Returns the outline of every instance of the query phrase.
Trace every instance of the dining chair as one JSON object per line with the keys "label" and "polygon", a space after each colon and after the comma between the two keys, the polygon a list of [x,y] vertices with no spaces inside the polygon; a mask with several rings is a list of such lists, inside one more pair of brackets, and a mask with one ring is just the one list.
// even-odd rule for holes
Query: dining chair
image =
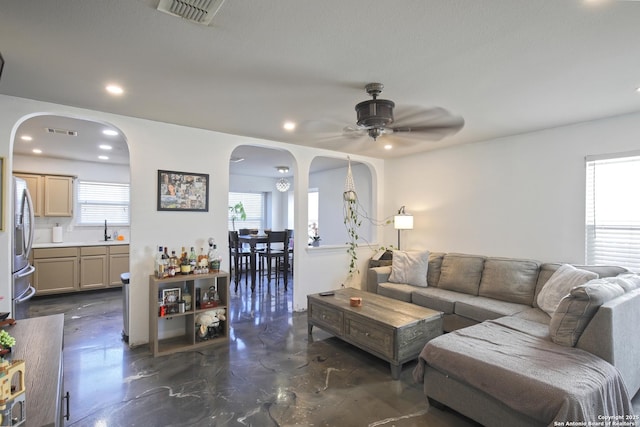
{"label": "dining chair", "polygon": [[[267,232],[267,239],[266,248],[264,252],[259,253],[260,258],[266,265],[267,283],[270,284],[271,278],[275,276],[276,287],[282,274],[285,292],[287,291],[288,285],[289,253],[289,239],[290,233],[288,229],[284,231],[271,231]],[[261,276],[265,273],[261,270]]]}
{"label": "dining chair", "polygon": [[234,270],[235,288],[236,294],[238,290],[238,284],[241,279],[243,268],[247,275],[248,275],[250,256],[250,251],[243,248],[243,246],[239,240],[239,231],[229,231],[229,256],[230,262],[233,266]]}

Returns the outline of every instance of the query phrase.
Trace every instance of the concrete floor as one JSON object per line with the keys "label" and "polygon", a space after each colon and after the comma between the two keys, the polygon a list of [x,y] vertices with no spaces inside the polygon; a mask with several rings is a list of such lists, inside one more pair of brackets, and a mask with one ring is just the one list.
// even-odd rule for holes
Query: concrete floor
{"label": "concrete floor", "polygon": [[[392,381],[387,363],[333,337],[318,328],[314,328],[312,342],[308,339],[306,313],[292,313],[292,286],[286,294],[281,287],[268,293],[259,286],[253,296],[242,283],[237,294],[232,292],[229,310],[231,331],[229,344],[215,345],[200,350],[153,358],[146,345],[131,349],[121,340],[122,320],[122,294],[119,289],[33,299],[28,308],[29,317],[60,313],[65,314],[65,348],[64,353],[65,389],[71,393],[71,417],[66,426],[361,426],[475,426],[473,422],[451,411],[428,408],[421,386],[413,383],[411,375],[415,362],[405,365],[399,381]],[[640,399],[637,395],[633,405],[640,414]]]}

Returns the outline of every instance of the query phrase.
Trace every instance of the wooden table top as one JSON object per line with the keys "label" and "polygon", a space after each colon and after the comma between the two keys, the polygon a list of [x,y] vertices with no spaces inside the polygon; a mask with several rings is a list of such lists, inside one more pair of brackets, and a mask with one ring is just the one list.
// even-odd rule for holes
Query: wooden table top
{"label": "wooden table top", "polygon": [[[342,288],[334,291],[334,295],[326,296],[321,296],[320,293],[308,295],[308,299],[318,303],[335,307],[341,310],[355,313],[394,327],[402,327],[412,323],[426,319],[442,317],[443,313],[414,304],[401,301],[373,293],[353,288]],[[358,297],[362,298],[362,307],[354,307],[350,306],[350,297]]]}

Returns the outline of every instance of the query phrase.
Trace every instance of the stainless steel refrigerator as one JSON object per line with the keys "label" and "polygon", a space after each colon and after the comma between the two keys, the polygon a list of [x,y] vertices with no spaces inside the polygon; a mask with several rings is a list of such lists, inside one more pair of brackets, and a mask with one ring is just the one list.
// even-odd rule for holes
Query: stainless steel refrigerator
{"label": "stainless steel refrigerator", "polygon": [[26,318],[26,302],[37,292],[32,285],[32,280],[35,269],[29,262],[29,256],[32,248],[34,228],[34,214],[33,203],[25,180],[13,176],[13,195],[14,199],[12,221],[12,246],[13,250],[12,265],[12,318],[17,319]]}

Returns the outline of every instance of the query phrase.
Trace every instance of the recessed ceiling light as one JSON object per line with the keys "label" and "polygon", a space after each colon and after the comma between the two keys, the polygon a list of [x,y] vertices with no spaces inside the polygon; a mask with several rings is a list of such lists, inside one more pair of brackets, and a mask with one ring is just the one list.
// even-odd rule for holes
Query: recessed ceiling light
{"label": "recessed ceiling light", "polygon": [[98,156],[99,159],[104,160],[108,160],[109,158],[110,157],[103,155]]}
{"label": "recessed ceiling light", "polygon": [[294,122],[290,121],[287,121],[283,124],[283,128],[288,131],[292,131],[296,128],[296,124]]}
{"label": "recessed ceiling light", "polygon": [[394,147],[390,144],[386,144],[385,146],[384,144],[384,149],[387,150],[389,150],[393,148]]}
{"label": "recessed ceiling light", "polygon": [[22,137],[21,135],[21,139],[25,141],[32,141],[33,138],[31,136],[27,135],[23,135]]}
{"label": "recessed ceiling light", "polygon": [[111,85],[107,85],[105,89],[111,94],[116,95],[122,95],[124,92],[123,88],[119,86],[114,84],[109,84]]}
{"label": "recessed ceiling light", "polygon": [[111,150],[113,146],[105,144],[101,144],[100,146],[99,144],[99,148],[103,150]]}
{"label": "recessed ceiling light", "polygon": [[640,87],[637,87],[635,91],[638,93],[640,93]]}
{"label": "recessed ceiling light", "polygon": [[117,136],[118,134],[118,132],[114,130],[110,129],[106,129],[101,132],[104,134],[110,136]]}
{"label": "recessed ceiling light", "polygon": [[40,149],[36,149],[38,148],[32,150],[32,152],[36,154],[41,154],[42,152],[42,150]]}

